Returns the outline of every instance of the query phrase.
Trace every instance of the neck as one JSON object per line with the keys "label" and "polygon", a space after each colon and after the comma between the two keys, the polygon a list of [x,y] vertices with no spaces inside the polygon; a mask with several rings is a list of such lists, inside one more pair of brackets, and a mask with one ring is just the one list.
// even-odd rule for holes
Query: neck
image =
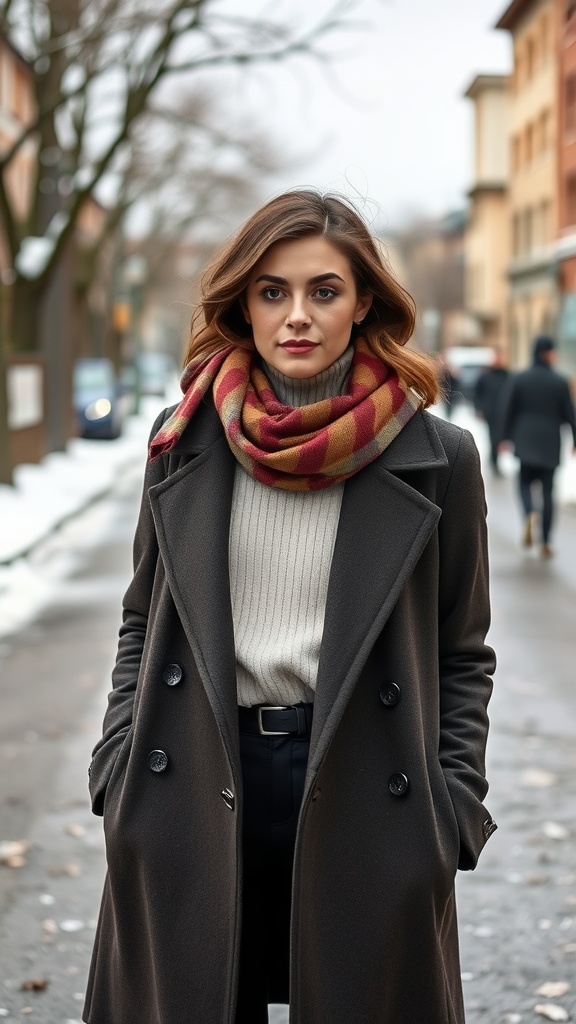
{"label": "neck", "polygon": [[264,370],[277,397],[284,405],[295,407],[310,405],[328,398],[334,397],[345,393],[348,374],[350,370],[354,353],[354,347],[350,344],[343,354],[332,364],[319,374],[304,379],[288,377],[265,361],[263,365]]}

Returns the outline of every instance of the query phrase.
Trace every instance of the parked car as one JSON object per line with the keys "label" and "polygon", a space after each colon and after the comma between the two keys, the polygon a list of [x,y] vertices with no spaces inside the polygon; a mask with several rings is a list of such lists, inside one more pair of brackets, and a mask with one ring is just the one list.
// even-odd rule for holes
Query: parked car
{"label": "parked car", "polygon": [[136,360],[139,383],[140,395],[153,395],[164,397],[169,378],[178,372],[173,358],[166,353],[154,351],[140,352]]}
{"label": "parked car", "polygon": [[124,404],[123,389],[118,380],[111,360],[104,358],[81,358],[75,362],[73,374],[73,403],[76,415],[78,433],[80,437],[110,439],[117,438],[121,433],[124,414]]}

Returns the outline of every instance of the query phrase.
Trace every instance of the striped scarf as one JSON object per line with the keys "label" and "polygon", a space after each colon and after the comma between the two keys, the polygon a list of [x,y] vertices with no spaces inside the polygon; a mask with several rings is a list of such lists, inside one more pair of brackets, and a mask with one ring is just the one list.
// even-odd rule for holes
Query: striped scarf
{"label": "striped scarf", "polygon": [[357,339],[346,394],[295,408],[282,404],[275,395],[268,379],[256,361],[254,353],[230,345],[207,357],[198,356],[186,366],[181,381],[184,398],[150,443],[150,458],[154,459],[172,448],[182,435],[202,399],[211,387],[215,404],[231,450],[246,472],[264,484],[292,491],[312,491],[344,481],[378,457],[394,439],[420,406],[420,398],[400,381],[396,373],[374,354],[363,339]]}

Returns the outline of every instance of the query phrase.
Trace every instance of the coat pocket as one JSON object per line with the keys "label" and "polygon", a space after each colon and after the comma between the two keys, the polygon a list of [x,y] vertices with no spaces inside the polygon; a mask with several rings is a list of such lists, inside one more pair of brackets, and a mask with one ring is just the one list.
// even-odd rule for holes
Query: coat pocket
{"label": "coat pocket", "polygon": [[113,804],[114,794],[118,787],[118,782],[124,778],[132,746],[133,729],[131,727],[125,737],[116,756],[104,793],[103,808],[104,823],[106,826],[106,820],[109,816],[111,804]]}
{"label": "coat pocket", "polygon": [[461,841],[457,817],[444,774],[438,760],[433,767],[430,780],[438,840],[448,865],[455,876],[458,865]]}

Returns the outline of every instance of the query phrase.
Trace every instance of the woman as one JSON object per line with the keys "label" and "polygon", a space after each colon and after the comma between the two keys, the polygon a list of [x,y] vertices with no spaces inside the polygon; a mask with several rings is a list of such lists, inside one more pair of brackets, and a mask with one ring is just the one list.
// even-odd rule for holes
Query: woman
{"label": "woman", "polygon": [[484,759],[493,654],[484,642],[489,619],[484,500],[476,450],[469,434],[423,411],[438,396],[434,363],[403,347],[414,327],[413,301],[393,279],[360,216],[345,200],[306,190],[281,194],[253,215],[210,266],[186,358],[182,403],[155,423],[136,541],[134,578],[127,592],[109,709],[91,767],[92,806],[104,819],[109,866],[83,1018],[90,1024],[258,1024],[267,1020],[267,1003],[289,1001],[293,1024],[463,1024],[454,894],[455,868],[472,869],[495,824],[482,804],[486,791]]}

